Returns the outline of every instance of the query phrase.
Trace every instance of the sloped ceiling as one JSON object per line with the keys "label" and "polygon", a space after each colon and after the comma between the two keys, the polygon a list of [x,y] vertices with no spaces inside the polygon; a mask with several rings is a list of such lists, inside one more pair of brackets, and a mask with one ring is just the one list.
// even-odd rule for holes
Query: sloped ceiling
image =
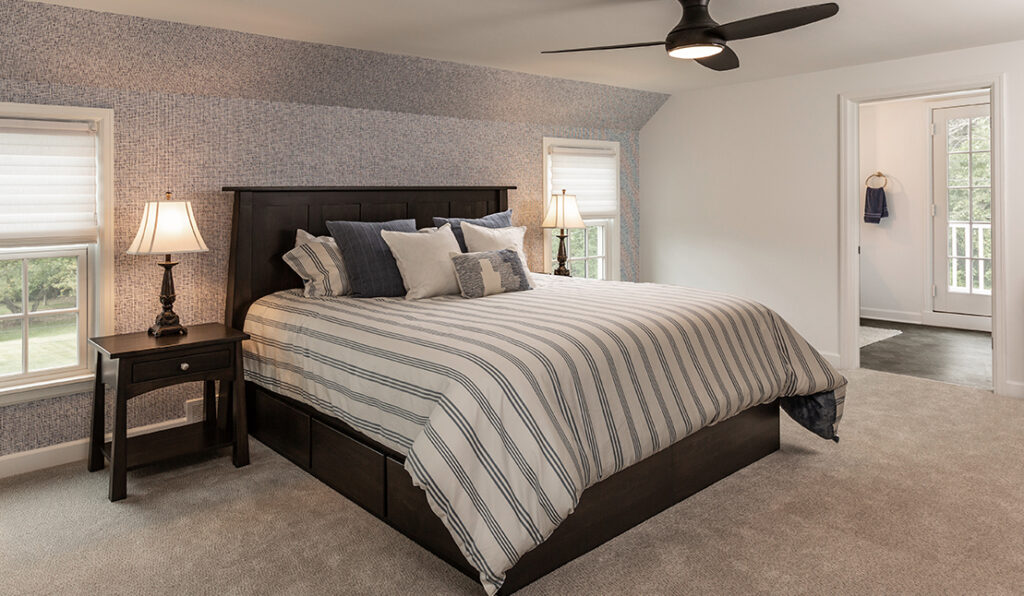
{"label": "sloped ceiling", "polygon": [[[740,70],[716,74],[689,62],[671,59],[658,47],[553,56],[540,56],[539,50],[661,40],[680,18],[680,8],[677,0],[275,0],[57,0],[57,4],[369,50],[493,67],[529,73],[668,93],[705,86],[733,83],[1009,41],[1024,38],[1024,1],[1015,0],[839,0],[841,11],[837,17],[805,28],[763,38],[734,42],[742,63]],[[711,11],[719,23],[810,3],[819,0],[711,0]]]}

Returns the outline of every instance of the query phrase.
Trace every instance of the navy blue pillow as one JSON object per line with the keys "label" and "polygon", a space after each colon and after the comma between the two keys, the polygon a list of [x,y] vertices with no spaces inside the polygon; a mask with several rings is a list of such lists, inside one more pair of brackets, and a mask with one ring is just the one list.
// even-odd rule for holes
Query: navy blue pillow
{"label": "navy blue pillow", "polygon": [[496,213],[479,218],[450,218],[434,217],[433,222],[435,226],[439,227],[447,223],[451,224],[452,230],[460,246],[463,253],[468,252],[461,226],[461,222],[466,222],[483,227],[494,228],[502,228],[511,226],[511,209],[502,212]]}
{"label": "navy blue pillow", "polygon": [[415,219],[405,219],[382,222],[327,221],[326,225],[336,242],[343,259],[348,274],[353,296],[362,298],[403,296],[407,293],[396,262],[388,246],[381,236],[381,231],[416,232]]}

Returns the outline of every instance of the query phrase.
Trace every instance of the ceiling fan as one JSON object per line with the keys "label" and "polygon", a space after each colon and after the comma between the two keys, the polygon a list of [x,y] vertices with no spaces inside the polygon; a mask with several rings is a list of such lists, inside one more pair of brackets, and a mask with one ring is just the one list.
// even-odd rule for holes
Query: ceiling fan
{"label": "ceiling fan", "polygon": [[708,9],[709,0],[679,0],[683,8],[682,19],[669,33],[665,41],[657,41],[545,51],[540,53],[549,54],[618,49],[664,45],[669,55],[674,58],[691,59],[710,69],[721,71],[736,69],[739,65],[738,56],[725,44],[731,41],[766,35],[810,24],[836,15],[840,9],[836,3],[826,3],[780,11],[720,25],[711,18]]}

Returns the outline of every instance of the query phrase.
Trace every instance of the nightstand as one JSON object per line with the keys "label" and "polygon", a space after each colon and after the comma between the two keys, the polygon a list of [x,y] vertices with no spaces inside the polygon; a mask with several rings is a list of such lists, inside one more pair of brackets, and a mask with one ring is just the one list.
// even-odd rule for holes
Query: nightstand
{"label": "nightstand", "polygon": [[[249,337],[246,333],[219,324],[205,324],[188,327],[188,334],[154,337],[145,332],[91,338],[88,343],[98,349],[88,465],[89,472],[103,469],[105,457],[111,462],[109,501],[123,500],[127,494],[127,471],[180,456],[232,446],[234,466],[239,467],[249,464],[249,458],[241,342]],[[127,438],[127,401],[144,393],[160,388],[195,381],[204,381],[204,421]],[[115,420],[112,441],[104,443],[104,384],[116,388]],[[216,381],[220,381],[220,407],[217,413]]]}

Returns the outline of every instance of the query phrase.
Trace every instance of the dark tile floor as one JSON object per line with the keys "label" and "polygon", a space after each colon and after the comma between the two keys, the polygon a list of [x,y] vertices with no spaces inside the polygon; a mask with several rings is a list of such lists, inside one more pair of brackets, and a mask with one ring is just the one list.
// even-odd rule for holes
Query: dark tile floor
{"label": "dark tile floor", "polygon": [[991,334],[987,332],[961,330],[867,319],[861,319],[861,325],[903,331],[900,335],[872,344],[861,349],[861,366],[868,369],[936,380],[955,384],[988,389],[992,389],[992,355]]}

